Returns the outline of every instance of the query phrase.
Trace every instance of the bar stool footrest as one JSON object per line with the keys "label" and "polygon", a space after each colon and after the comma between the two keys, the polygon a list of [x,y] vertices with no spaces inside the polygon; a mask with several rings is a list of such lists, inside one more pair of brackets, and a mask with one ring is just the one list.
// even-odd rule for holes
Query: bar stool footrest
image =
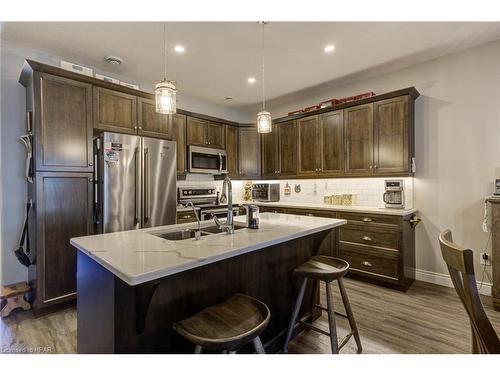
{"label": "bar stool footrest", "polygon": [[[317,327],[312,324],[305,321],[308,317],[304,317],[304,318],[296,320],[296,324],[301,324],[307,327],[308,328],[313,330],[326,336],[330,337],[330,333],[322,329]],[[342,338],[341,342],[338,347],[339,352],[341,348],[345,346],[350,339],[352,337],[353,337],[354,332],[352,329],[347,335]],[[342,316],[344,314],[338,314]],[[316,306],[319,307],[321,306]]]}
{"label": "bar stool footrest", "polygon": [[[315,307],[327,312],[328,310],[327,308],[319,304],[315,304]],[[338,315],[344,318],[349,319],[347,315],[339,312],[334,311],[336,312],[333,312],[337,315]]]}

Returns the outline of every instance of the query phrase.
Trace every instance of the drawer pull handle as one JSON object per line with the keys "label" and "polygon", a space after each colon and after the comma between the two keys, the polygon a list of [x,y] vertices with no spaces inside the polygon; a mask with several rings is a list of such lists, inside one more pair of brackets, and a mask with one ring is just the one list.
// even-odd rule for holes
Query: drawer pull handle
{"label": "drawer pull handle", "polygon": [[367,236],[363,236],[362,239],[365,241],[371,241],[372,240],[371,237]]}
{"label": "drawer pull handle", "polygon": [[365,217],[364,219],[363,217],[363,222],[372,222],[372,219],[371,218]]}
{"label": "drawer pull handle", "polygon": [[187,219],[191,218],[191,215],[186,215],[182,216],[183,219]]}
{"label": "drawer pull handle", "polygon": [[368,267],[372,267],[372,263],[371,263],[368,261],[365,261],[361,262],[362,265]]}
{"label": "drawer pull handle", "polygon": [[311,213],[308,213],[307,216],[311,216],[309,217],[315,216]]}

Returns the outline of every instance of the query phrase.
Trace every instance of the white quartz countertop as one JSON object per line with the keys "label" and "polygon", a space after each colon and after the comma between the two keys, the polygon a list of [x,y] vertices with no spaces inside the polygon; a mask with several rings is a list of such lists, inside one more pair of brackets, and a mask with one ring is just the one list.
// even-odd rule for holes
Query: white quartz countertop
{"label": "white quartz countertop", "polygon": [[[345,220],[271,213],[260,213],[260,228],[255,230],[246,228],[237,230],[231,235],[224,233],[203,236],[200,240],[190,239],[176,241],[166,240],[152,233],[164,233],[187,228],[197,228],[197,223],[190,223],[73,238],[71,244],[118,277],[130,285],[135,285],[257,250],[287,241],[346,224]],[[245,224],[245,216],[235,216],[235,224]],[[204,221],[201,226],[210,226],[214,225],[213,221]]]}
{"label": "white quartz countertop", "polygon": [[240,201],[239,204],[254,204],[260,206],[280,207],[287,208],[314,209],[320,210],[337,211],[368,213],[392,215],[399,216],[405,216],[419,211],[415,208],[407,209],[402,209],[380,208],[376,207],[354,206],[346,206],[332,205],[320,203],[313,203],[291,202],[282,201],[274,202],[266,202]]}

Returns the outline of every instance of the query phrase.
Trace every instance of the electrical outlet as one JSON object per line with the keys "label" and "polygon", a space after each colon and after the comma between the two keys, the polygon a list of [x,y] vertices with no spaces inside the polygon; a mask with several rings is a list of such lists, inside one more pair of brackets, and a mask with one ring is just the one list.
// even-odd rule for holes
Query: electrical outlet
{"label": "electrical outlet", "polygon": [[480,253],[480,264],[483,265],[491,265],[491,258],[489,254],[487,253]]}

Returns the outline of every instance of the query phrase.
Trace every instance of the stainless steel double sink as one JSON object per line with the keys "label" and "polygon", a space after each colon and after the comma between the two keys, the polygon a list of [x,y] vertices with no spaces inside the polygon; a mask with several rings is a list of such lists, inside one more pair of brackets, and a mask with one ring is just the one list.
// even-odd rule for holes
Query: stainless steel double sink
{"label": "stainless steel double sink", "polygon": [[[151,234],[164,239],[169,240],[176,241],[188,239],[195,238],[198,228],[186,228],[175,231],[170,231],[151,233]],[[217,226],[213,225],[211,226],[201,227],[201,236],[213,235],[214,234],[222,233],[225,231],[220,230]],[[234,223],[234,229],[236,230],[246,228],[246,226],[244,225]]]}

